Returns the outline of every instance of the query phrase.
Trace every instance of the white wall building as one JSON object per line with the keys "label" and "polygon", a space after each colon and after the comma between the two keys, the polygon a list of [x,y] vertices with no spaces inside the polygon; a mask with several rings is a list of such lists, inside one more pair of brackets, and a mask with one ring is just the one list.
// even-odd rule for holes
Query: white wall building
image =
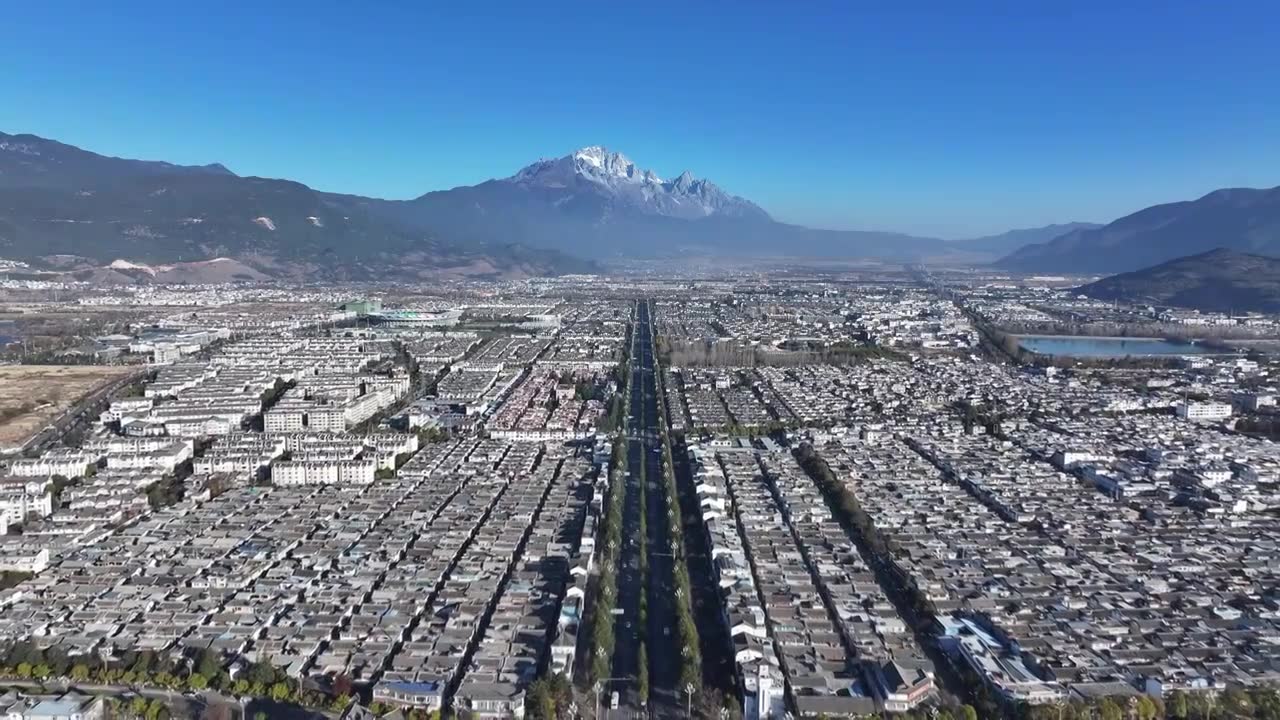
{"label": "white wall building", "polygon": [[271,466],[272,484],[283,487],[315,485],[354,485],[369,484],[374,481],[378,467],[376,460],[309,460],[277,462]]}
{"label": "white wall building", "polygon": [[1192,420],[1218,420],[1232,416],[1232,405],[1224,403],[1184,401],[1177,406],[1177,415],[1182,418]]}
{"label": "white wall building", "polygon": [[13,572],[21,572],[35,574],[41,572],[49,566],[49,550],[34,542],[19,540],[0,542],[0,571]]}

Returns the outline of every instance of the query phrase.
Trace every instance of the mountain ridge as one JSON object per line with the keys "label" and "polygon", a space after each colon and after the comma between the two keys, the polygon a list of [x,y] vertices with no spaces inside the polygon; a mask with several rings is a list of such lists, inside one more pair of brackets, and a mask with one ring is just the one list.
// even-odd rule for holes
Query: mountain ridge
{"label": "mountain ridge", "polygon": [[404,201],[318,191],[293,180],[237,175],[220,164],[193,166],[109,157],[36,136],[0,134],[0,253],[26,260],[53,254],[79,254],[91,266],[121,259],[144,264],[163,264],[229,257],[268,274],[312,276],[329,272],[338,277],[365,277],[389,272],[396,276],[461,273],[525,275],[599,270],[596,261],[622,257],[656,258],[734,254],[750,257],[856,257],[887,262],[987,262],[1017,242],[1092,229],[1078,223],[1012,231],[958,242],[887,231],[818,229],[777,221],[760,206],[686,170],[669,180],[600,144],[583,147],[556,158],[538,160],[505,177],[428,193]]}
{"label": "mountain ridge", "polygon": [[0,131],[0,187],[20,187],[41,186],[79,189],[86,181],[117,180],[128,176],[149,174],[156,175],[189,174],[236,175],[219,162],[202,165],[180,165],[163,161],[140,160],[104,155],[54,140],[27,133],[11,134]]}
{"label": "mountain ridge", "polygon": [[996,254],[1001,257],[1028,245],[1046,242],[1069,232],[1077,230],[1099,228],[1102,224],[1086,222],[1065,222],[1030,228],[1018,228],[995,234],[952,241],[952,245],[971,251]]}
{"label": "mountain ridge", "polygon": [[119,259],[142,264],[181,263],[223,257],[235,259],[256,271],[276,277],[354,279],[377,277],[520,276],[596,270],[594,265],[553,250],[534,249],[502,238],[468,244],[442,237],[429,227],[409,226],[367,210],[350,198],[321,193],[295,181],[235,175],[221,165],[193,166],[114,158],[35,136],[0,134],[0,256],[40,263],[42,257],[68,255],[80,257],[80,269],[91,269]]}
{"label": "mountain ridge", "polygon": [[1207,193],[1199,198],[1150,206],[1125,216],[1099,228],[1072,231],[1044,243],[1024,247],[999,260],[997,266],[1013,270],[1039,272],[1121,272],[1141,269],[1166,261],[1222,247],[1246,253],[1280,256],[1280,187],[1270,188],[1224,188]]}
{"label": "mountain ridge", "polygon": [[1174,259],[1151,267],[1107,277],[1077,288],[1076,292],[1101,300],[1179,307],[1216,312],[1280,312],[1280,258],[1244,253],[1227,248],[1216,248],[1206,252]]}
{"label": "mountain ridge", "polygon": [[771,218],[763,209],[739,196],[729,194],[707,179],[696,178],[687,169],[673,180],[665,181],[652,170],[640,168],[625,155],[599,145],[583,147],[559,158],[539,160],[498,181],[542,188],[579,188],[579,179],[605,188],[620,201],[632,204],[641,212],[663,216],[690,219],[716,216]]}

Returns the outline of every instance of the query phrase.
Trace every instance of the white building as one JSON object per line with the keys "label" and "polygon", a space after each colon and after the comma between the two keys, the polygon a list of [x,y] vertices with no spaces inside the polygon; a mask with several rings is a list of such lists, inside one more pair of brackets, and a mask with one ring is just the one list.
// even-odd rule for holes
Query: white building
{"label": "white building", "polygon": [[8,524],[21,523],[30,515],[36,515],[47,518],[52,512],[52,491],[49,483],[43,479],[37,482],[8,481],[0,485],[0,516],[4,517],[6,533]]}
{"label": "white building", "polygon": [[15,460],[10,467],[10,473],[15,476],[22,477],[51,477],[55,475],[60,475],[68,478],[81,477],[87,474],[90,468],[96,465],[98,458],[85,454],[61,454],[57,455],[46,455],[39,458]]}
{"label": "white building", "polygon": [[112,401],[108,409],[101,416],[103,420],[108,422],[119,421],[126,417],[142,418],[148,415],[154,405],[154,399],[146,397],[135,397],[131,398],[121,398]]}
{"label": "white building", "polygon": [[1182,418],[1191,420],[1208,421],[1224,419],[1232,415],[1232,405],[1224,403],[1184,401],[1177,406],[1177,415]]}
{"label": "white building", "polygon": [[374,481],[378,467],[376,460],[310,460],[277,462],[271,466],[272,484],[283,487],[315,485],[354,485],[369,484]]}
{"label": "white building", "polygon": [[8,541],[0,542],[0,571],[11,572],[19,572],[35,574],[41,572],[49,566],[49,550],[36,543],[19,538],[14,541]]}
{"label": "white building", "polygon": [[110,453],[107,457],[107,469],[136,469],[153,468],[168,472],[172,472],[181,464],[193,456],[193,444],[191,440],[183,440],[169,443],[166,447],[146,451],[136,452]]}

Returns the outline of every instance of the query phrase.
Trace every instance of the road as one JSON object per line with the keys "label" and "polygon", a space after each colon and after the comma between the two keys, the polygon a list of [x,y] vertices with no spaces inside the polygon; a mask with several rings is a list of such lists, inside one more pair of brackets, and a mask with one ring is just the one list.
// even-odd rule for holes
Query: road
{"label": "road", "polygon": [[[650,694],[649,710],[658,716],[677,716],[683,713],[676,694],[680,668],[673,579],[667,521],[667,507],[662,477],[654,358],[647,302],[640,302],[637,310],[630,367],[630,411],[627,421],[627,471],[623,509],[622,547],[619,559],[617,615],[612,675],[619,678],[639,678],[639,648],[643,641],[648,659]],[[623,693],[624,715],[643,709],[636,682],[625,688],[613,687]],[[640,623],[641,597],[647,597],[647,622]],[[645,542],[640,542],[642,509],[645,515]],[[643,572],[641,553],[646,553],[647,573]]]}
{"label": "road", "polygon": [[[626,421],[627,445],[627,463],[623,481],[624,493],[622,515],[622,545],[618,557],[615,643],[611,675],[616,678],[637,678],[642,630],[639,623],[641,599],[644,589],[644,578],[641,570],[640,523],[640,480],[643,448],[636,435],[644,426],[643,395],[638,377],[641,352],[637,326],[634,331],[629,368],[630,413]],[[636,681],[624,688],[616,686],[610,689],[623,695],[623,702],[632,708],[640,705]]]}
{"label": "road", "polygon": [[680,704],[678,694],[680,675],[677,602],[670,531],[669,507],[662,475],[662,459],[659,424],[663,422],[658,394],[648,302],[643,300],[638,307],[637,338],[640,352],[636,368],[642,397],[643,439],[638,442],[645,467],[647,549],[649,562],[647,650],[650,666],[651,702],[655,715],[673,715]]}

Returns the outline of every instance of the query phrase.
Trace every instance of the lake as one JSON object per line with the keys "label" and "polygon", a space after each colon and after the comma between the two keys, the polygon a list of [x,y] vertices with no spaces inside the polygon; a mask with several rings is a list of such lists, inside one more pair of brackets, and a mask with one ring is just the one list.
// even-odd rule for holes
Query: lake
{"label": "lake", "polygon": [[1118,358],[1130,356],[1172,356],[1218,354],[1220,351],[1197,344],[1172,342],[1161,338],[1131,338],[1064,336],[1018,336],[1018,342],[1023,349],[1043,355],[1098,358]]}

